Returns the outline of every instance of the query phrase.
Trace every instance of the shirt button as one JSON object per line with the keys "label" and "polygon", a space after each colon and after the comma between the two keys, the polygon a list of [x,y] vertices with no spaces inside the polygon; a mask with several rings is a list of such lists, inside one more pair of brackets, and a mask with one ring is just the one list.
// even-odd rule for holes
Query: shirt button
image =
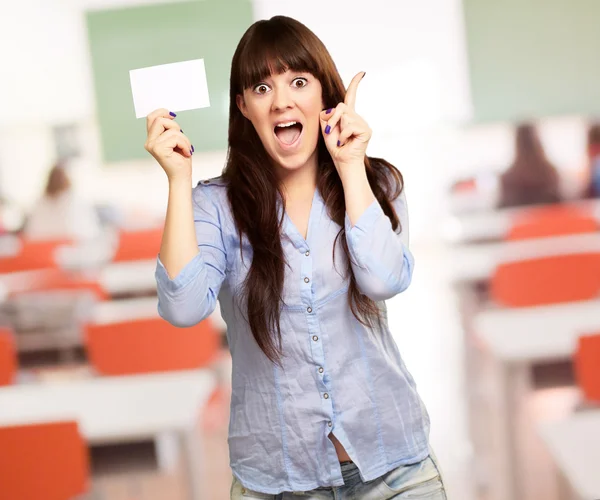
{"label": "shirt button", "polygon": [[325,398],[323,399],[328,399],[329,397],[328,393],[324,393],[323,397]]}
{"label": "shirt button", "polygon": [[330,420],[327,425],[331,428],[332,427],[332,423]]}
{"label": "shirt button", "polygon": [[306,257],[310,256],[310,251],[306,251],[305,254],[305,256],[308,256]]}
{"label": "shirt button", "polygon": [[318,336],[316,335],[315,334],[312,338],[314,342],[318,341]]}
{"label": "shirt button", "polygon": [[311,280],[307,277],[305,277],[304,280],[305,283],[309,283],[310,281]]}
{"label": "shirt button", "polygon": [[319,373],[323,373],[324,371],[324,370],[321,366],[319,369]]}
{"label": "shirt button", "polygon": [[312,308],[310,307],[308,307],[307,310],[308,313],[312,313]]}

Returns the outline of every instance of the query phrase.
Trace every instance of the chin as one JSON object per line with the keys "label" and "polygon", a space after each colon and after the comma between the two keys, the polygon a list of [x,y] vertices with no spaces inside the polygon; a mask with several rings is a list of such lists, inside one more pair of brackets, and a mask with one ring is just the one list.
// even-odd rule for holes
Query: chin
{"label": "chin", "polygon": [[289,172],[296,171],[311,163],[311,160],[316,159],[317,151],[317,144],[316,140],[314,145],[303,145],[300,150],[290,154],[290,152],[283,152],[276,147],[273,147],[272,151],[269,155],[277,166],[282,169]]}
{"label": "chin", "polygon": [[300,169],[306,165],[312,155],[303,154],[305,155],[295,155],[295,157],[280,157],[275,160],[276,164],[281,168],[287,171],[294,171]]}

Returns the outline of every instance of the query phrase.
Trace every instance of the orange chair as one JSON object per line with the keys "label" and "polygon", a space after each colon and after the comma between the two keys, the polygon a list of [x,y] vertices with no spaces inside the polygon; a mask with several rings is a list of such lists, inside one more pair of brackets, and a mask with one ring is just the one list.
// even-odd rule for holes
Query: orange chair
{"label": "orange chair", "polygon": [[560,255],[528,260],[503,263],[498,266],[491,281],[490,288],[491,297],[499,304],[508,307],[526,307],[592,299],[600,295],[600,253],[584,254]]}
{"label": "orange chair", "polygon": [[214,360],[219,351],[220,335],[208,319],[190,328],[176,328],[161,318],[151,318],[111,324],[91,324],[86,327],[86,346],[88,358],[98,373],[104,375],[120,375],[193,369],[205,366]]}
{"label": "orange chair", "polygon": [[163,231],[162,228],[152,228],[152,229],[140,231],[124,231],[120,234],[118,247],[113,260],[116,262],[154,259],[159,253]]}
{"label": "orange chair", "polygon": [[472,192],[477,189],[477,180],[474,178],[469,178],[467,179],[460,180],[454,183],[451,187],[451,193]]}
{"label": "orange chair", "polygon": [[600,403],[600,334],[579,336],[577,349],[574,358],[574,364],[576,379],[586,401]]}
{"label": "orange chair", "polygon": [[57,264],[55,257],[55,253],[58,247],[66,245],[72,245],[72,241],[64,240],[40,241],[29,241],[22,238],[20,252],[16,255],[8,257],[0,258],[0,274],[41,269],[56,268]]}
{"label": "orange chair", "polygon": [[69,500],[88,491],[90,484],[90,469],[87,445],[80,436],[76,422],[57,422],[31,425],[0,427],[0,498],[8,500]]}
{"label": "orange chair", "polygon": [[576,234],[587,233],[591,233],[599,231],[600,227],[596,219],[585,211],[576,207],[565,205],[556,205],[529,209],[516,219],[511,229],[505,238],[510,241]]}
{"label": "orange chair", "polygon": [[18,364],[17,359],[17,353],[13,334],[10,330],[4,329],[0,329],[0,386],[12,384],[15,378]]}

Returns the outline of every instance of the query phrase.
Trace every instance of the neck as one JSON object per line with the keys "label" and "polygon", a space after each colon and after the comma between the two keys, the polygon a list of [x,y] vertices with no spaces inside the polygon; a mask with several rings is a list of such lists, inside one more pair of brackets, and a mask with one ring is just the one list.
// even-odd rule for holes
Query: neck
{"label": "neck", "polygon": [[287,170],[282,172],[280,176],[280,180],[283,187],[283,192],[286,200],[294,200],[306,198],[312,198],[317,184],[317,157],[315,153],[304,166],[291,171]]}

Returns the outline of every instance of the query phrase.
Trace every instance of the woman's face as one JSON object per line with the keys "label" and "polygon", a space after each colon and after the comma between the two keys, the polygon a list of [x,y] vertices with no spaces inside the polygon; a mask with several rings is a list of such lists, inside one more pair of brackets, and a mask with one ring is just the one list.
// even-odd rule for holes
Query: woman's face
{"label": "woman's face", "polygon": [[320,129],[319,115],[322,109],[322,88],[320,83],[312,74],[288,70],[280,75],[273,75],[245,90],[242,96],[238,95],[237,104],[244,116],[251,121],[267,153],[282,169],[291,170],[303,167],[310,160],[316,160],[316,152]]}

